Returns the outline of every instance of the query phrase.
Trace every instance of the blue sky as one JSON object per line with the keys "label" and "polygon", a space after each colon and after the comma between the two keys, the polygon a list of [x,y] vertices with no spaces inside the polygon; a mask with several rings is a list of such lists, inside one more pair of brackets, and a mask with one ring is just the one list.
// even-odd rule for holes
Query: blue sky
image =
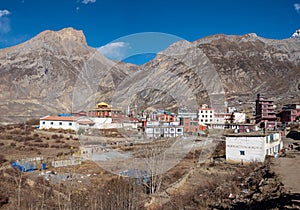
{"label": "blue sky", "polygon": [[[300,28],[300,0],[217,0],[213,1],[207,0],[187,0],[181,1],[169,0],[53,0],[0,0],[0,48],[8,47],[26,41],[41,32],[48,29],[53,30],[59,30],[66,27],[72,27],[83,31],[86,37],[88,45],[92,47],[99,48],[119,38],[119,44],[114,45],[115,52],[121,48],[129,48],[130,44],[120,41],[120,37],[143,32],[158,32],[166,34],[171,34],[189,41],[193,41],[206,36],[217,34],[228,34],[239,35],[253,32],[262,37],[276,39],[282,39],[290,37],[296,29]],[[166,47],[162,43],[161,48]]]}

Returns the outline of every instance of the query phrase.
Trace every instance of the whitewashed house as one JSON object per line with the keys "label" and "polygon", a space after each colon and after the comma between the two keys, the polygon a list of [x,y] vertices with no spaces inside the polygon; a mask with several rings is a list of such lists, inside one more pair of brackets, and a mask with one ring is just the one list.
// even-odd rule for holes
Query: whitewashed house
{"label": "whitewashed house", "polygon": [[151,122],[147,122],[145,129],[146,136],[149,138],[153,138],[170,137],[174,137],[181,136],[185,133],[182,132],[184,131],[183,126],[181,126],[180,127],[179,122],[161,123],[157,121],[153,121]]}
{"label": "whitewashed house", "polygon": [[269,155],[273,156],[278,153],[283,148],[283,144],[280,133],[265,134],[247,133],[234,133],[230,134],[226,134],[226,161],[243,162],[250,162],[255,161],[260,162],[264,162],[266,156]]}
{"label": "whitewashed house", "polygon": [[40,123],[39,128],[42,129],[68,129],[77,131],[79,128],[88,129],[92,128],[97,129],[122,128],[122,123],[113,123],[111,118],[88,117],[64,116],[49,116],[49,115],[42,118],[40,118]]}
{"label": "whitewashed house", "polygon": [[78,117],[70,116],[49,116],[49,115],[42,118],[40,118],[40,123],[39,128],[42,129],[66,129],[77,130],[78,126],[78,125],[77,121]]}
{"label": "whitewashed house", "polygon": [[200,125],[204,125],[213,123],[215,115],[214,117],[214,111],[213,109],[208,107],[208,105],[204,104],[200,107],[202,108],[199,108],[198,113],[198,117],[199,123]]}

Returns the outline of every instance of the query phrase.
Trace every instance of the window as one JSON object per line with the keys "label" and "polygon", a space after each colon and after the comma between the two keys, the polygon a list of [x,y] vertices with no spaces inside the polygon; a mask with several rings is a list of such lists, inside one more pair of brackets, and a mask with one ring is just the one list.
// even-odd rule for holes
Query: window
{"label": "window", "polygon": [[49,123],[52,125],[53,125],[53,122]]}
{"label": "window", "polygon": [[45,124],[45,122],[44,120],[42,124]]}
{"label": "window", "polygon": [[178,133],[181,133],[182,131],[181,127],[180,129],[179,127],[177,130]]}
{"label": "window", "polygon": [[202,113],[203,113],[202,109],[201,112]]}
{"label": "window", "polygon": [[212,111],[209,112],[212,113]]}
{"label": "window", "polygon": [[240,155],[244,155],[243,156],[245,155],[245,151],[240,151]]}
{"label": "window", "polygon": [[69,126],[72,126],[72,123],[69,123]]}
{"label": "window", "polygon": [[62,122],[59,122],[59,125],[62,125]]}

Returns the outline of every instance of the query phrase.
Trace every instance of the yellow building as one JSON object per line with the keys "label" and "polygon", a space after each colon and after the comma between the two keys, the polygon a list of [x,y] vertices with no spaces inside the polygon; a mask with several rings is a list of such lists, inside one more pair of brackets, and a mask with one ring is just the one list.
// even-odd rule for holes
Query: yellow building
{"label": "yellow building", "polygon": [[98,103],[96,108],[90,109],[88,113],[88,116],[93,117],[110,118],[119,118],[124,117],[124,114],[123,114],[121,109],[112,107],[108,104],[104,102],[100,102],[102,103]]}

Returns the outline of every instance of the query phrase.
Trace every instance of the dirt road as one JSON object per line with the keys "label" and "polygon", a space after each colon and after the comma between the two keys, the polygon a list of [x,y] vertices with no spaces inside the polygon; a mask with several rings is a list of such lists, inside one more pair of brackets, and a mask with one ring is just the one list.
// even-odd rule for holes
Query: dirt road
{"label": "dirt road", "polygon": [[[286,189],[292,193],[300,193],[300,151],[296,150],[294,146],[294,150],[287,150],[287,155],[286,157],[274,158],[272,161],[273,165],[273,169],[281,178],[284,185]],[[285,139],[284,142],[284,146],[287,147],[287,145],[293,143],[297,142],[300,143],[300,141],[290,140],[292,139]]]}

